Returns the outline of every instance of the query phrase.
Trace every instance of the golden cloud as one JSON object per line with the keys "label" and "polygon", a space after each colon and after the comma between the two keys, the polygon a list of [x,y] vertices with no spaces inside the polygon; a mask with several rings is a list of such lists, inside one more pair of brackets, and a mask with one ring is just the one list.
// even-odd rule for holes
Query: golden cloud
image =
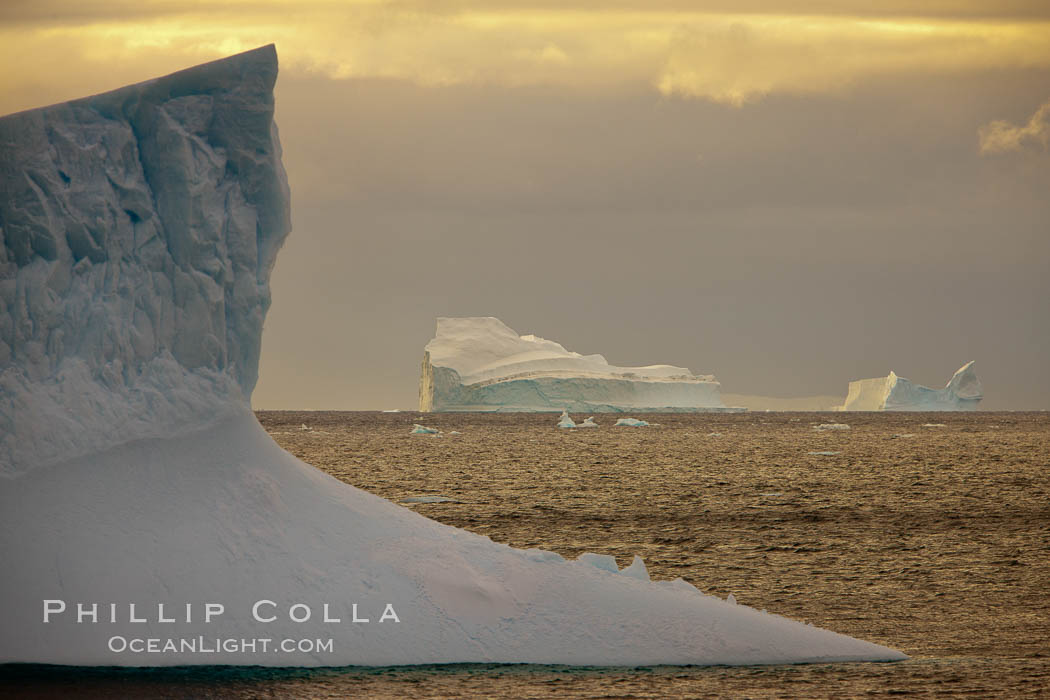
{"label": "golden cloud", "polygon": [[[321,73],[333,78],[378,77],[406,79],[425,84],[565,85],[587,90],[649,85],[665,95],[699,97],[737,104],[771,93],[828,92],[870,76],[1006,68],[1050,67],[1050,21],[1034,9],[1042,5],[1015,0],[997,14],[975,0],[944,0],[927,4],[928,14],[907,11],[914,5],[900,0],[885,7],[896,16],[872,16],[869,2],[815,0],[795,6],[821,14],[787,13],[781,0],[741,2],[734,14],[728,1],[710,6],[719,11],[694,12],[686,2],[534,2],[504,3],[306,0],[296,3],[187,0],[131,3],[124,0],[80,4],[77,14],[62,14],[45,1],[15,3],[1,12],[0,61],[15,68],[0,76],[0,94],[29,88],[65,72],[102,89],[275,41],[285,68]],[[92,75],[102,68],[112,84],[100,85]]]}
{"label": "golden cloud", "polygon": [[983,126],[979,129],[979,138],[980,150],[982,154],[1002,153],[1021,150],[1030,146],[1040,146],[1045,151],[1050,145],[1050,99],[1039,107],[1026,124],[1016,125],[1004,120],[997,120]]}

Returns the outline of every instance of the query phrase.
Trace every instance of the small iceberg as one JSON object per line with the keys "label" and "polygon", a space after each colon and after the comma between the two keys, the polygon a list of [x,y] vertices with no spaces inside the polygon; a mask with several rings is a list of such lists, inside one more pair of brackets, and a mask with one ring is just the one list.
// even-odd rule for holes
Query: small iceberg
{"label": "small iceberg", "polygon": [[811,451],[807,454],[818,456],[834,456],[839,455],[842,453],[839,451]]}
{"label": "small iceberg", "polygon": [[935,428],[945,428],[948,426],[942,423],[927,423],[922,425],[922,427]]}
{"label": "small iceberg", "polygon": [[599,428],[600,426],[594,422],[593,416],[586,418],[582,423],[575,426],[578,428]]}
{"label": "small iceberg", "polygon": [[724,435],[720,432],[712,432],[707,434],[708,437],[721,437]]}
{"label": "small iceberg", "polygon": [[616,421],[615,426],[642,427],[651,425],[646,421],[628,417],[629,418],[621,418]]}
{"label": "small iceberg", "polygon": [[402,503],[421,503],[425,504],[440,503],[459,503],[454,499],[439,495],[431,495],[427,496],[413,496],[400,499]]}
{"label": "small iceberg", "polygon": [[576,424],[567,413],[567,410],[563,410],[558,422],[557,427],[562,428],[577,428]]}
{"label": "small iceberg", "polygon": [[848,424],[840,423],[823,423],[815,426],[813,429],[822,431],[831,430],[850,430],[851,428]]}
{"label": "small iceberg", "polygon": [[437,434],[441,432],[438,429],[427,427],[419,424],[415,424],[410,434]]}

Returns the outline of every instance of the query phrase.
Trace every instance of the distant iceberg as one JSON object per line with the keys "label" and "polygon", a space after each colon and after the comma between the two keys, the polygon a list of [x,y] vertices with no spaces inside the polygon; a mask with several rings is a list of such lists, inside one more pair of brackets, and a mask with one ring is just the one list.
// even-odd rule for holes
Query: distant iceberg
{"label": "distant iceberg", "polygon": [[956,371],[943,389],[934,389],[916,384],[891,372],[885,377],[850,381],[847,399],[837,410],[850,411],[882,411],[887,410],[910,411],[956,411],[975,410],[983,397],[983,390],[974,368],[973,360]]}
{"label": "distant iceberg", "polygon": [[602,355],[584,355],[566,350],[561,344],[531,335],[519,335],[495,317],[467,317],[463,318],[438,318],[436,335],[425,348],[420,385],[420,410],[425,412],[462,411],[551,411],[565,409],[576,412],[678,412],[743,410],[726,408],[720,396],[720,385],[712,375],[696,375],[686,368],[664,365],[637,367],[618,367],[610,365]]}
{"label": "distant iceberg", "polygon": [[577,428],[576,424],[571,418],[566,410],[563,410],[558,422],[557,427],[562,428]]}

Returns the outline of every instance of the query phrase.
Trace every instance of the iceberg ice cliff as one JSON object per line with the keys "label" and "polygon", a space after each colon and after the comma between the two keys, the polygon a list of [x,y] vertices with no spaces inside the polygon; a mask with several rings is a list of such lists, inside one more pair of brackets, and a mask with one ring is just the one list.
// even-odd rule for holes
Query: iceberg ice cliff
{"label": "iceberg ice cliff", "polygon": [[248,400],[256,381],[262,324],[269,302],[268,278],[278,250],[290,228],[287,188],[273,115],[272,88],[277,78],[273,46],[101,95],[4,117],[0,123],[0,464],[5,474],[33,468],[135,439],[166,436],[248,410]]}
{"label": "iceberg ice cliff", "polygon": [[952,411],[975,410],[983,397],[982,386],[971,361],[956,371],[943,389],[934,389],[916,384],[891,372],[885,377],[851,381],[845,403],[838,409],[846,411],[880,411],[887,410],[910,411]]}
{"label": "iceberg ice cliff", "polygon": [[[138,666],[229,664],[284,666],[390,665],[453,662],[524,662],[578,664],[732,664],[902,659],[900,652],[707,596],[683,581],[651,582],[640,561],[620,571],[610,556],[567,561],[552,552],[516,549],[431,520],[324,474],[283,451],[268,437],[249,410],[273,258],[289,228],[288,198],[272,116],[277,54],[269,46],[108,94],[0,118],[0,464],[0,549],[2,553],[0,662]],[[278,640],[331,640],[325,646],[278,648]]]}
{"label": "iceberg ice cliff", "polygon": [[494,317],[441,318],[437,319],[436,335],[425,347],[420,384],[420,411],[551,411],[596,412],[728,411],[720,397],[720,385],[712,375],[694,375],[689,369],[667,365],[637,367],[618,367],[610,365],[602,355],[582,355],[567,350],[558,343],[531,335],[520,335]]}

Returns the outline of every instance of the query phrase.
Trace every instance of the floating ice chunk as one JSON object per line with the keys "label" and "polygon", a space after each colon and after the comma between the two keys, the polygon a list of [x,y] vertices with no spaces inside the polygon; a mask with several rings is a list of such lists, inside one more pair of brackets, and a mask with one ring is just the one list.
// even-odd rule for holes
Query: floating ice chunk
{"label": "floating ice chunk", "polygon": [[922,427],[935,428],[943,428],[947,427],[947,425],[942,423],[927,423],[922,425]]}
{"label": "floating ice chunk", "polygon": [[724,435],[720,432],[712,432],[708,434],[708,437],[721,437]]}
{"label": "floating ice chunk", "polygon": [[399,409],[387,409],[389,410],[384,410],[381,412],[386,413],[399,413],[402,411]]}
{"label": "floating ice chunk", "polygon": [[308,431],[312,429],[305,424],[301,424],[300,429],[300,431]]}
{"label": "floating ice chunk", "polygon": [[729,593],[727,597],[726,602],[731,604],[736,605],[737,603],[736,599],[733,593]]}
{"label": "floating ice chunk", "polygon": [[824,431],[829,430],[850,430],[851,428],[848,424],[840,423],[823,423],[818,425],[814,426],[814,430]]}
{"label": "floating ice chunk", "polygon": [[400,499],[402,503],[421,503],[425,504],[440,503],[459,503],[454,499],[439,495],[431,495],[427,496],[413,496]]}
{"label": "floating ice chunk", "polygon": [[646,421],[627,417],[629,418],[621,418],[616,421],[615,426],[642,427],[651,425]]}
{"label": "floating ice chunk", "polygon": [[621,574],[644,581],[649,581],[650,579],[647,569],[642,558],[636,554],[633,559],[631,564],[620,570]]}
{"label": "floating ice chunk", "polygon": [[576,428],[577,426],[575,422],[571,418],[568,414],[567,410],[563,410],[563,411],[559,419],[558,426],[560,428]]}
{"label": "floating ice chunk", "polygon": [[842,453],[839,451],[811,451],[807,454],[817,456],[834,456],[839,455]]}
{"label": "floating ice chunk", "polygon": [[410,434],[437,434],[441,432],[438,429],[427,427],[420,424],[415,424]]}
{"label": "floating ice chunk", "polygon": [[615,573],[619,573],[619,568],[614,557],[610,555],[606,555],[591,553],[583,553],[577,559],[577,561],[593,566],[597,568]]}
{"label": "floating ice chunk", "polygon": [[596,428],[601,427],[594,422],[594,417],[592,416],[587,418],[581,423],[576,425],[577,428]]}
{"label": "floating ice chunk", "polygon": [[906,433],[902,434],[895,434],[891,437],[894,439],[903,438],[912,438],[916,436],[914,433]]}
{"label": "floating ice chunk", "polygon": [[452,435],[458,435],[463,434],[459,431],[451,431],[447,434]]}

